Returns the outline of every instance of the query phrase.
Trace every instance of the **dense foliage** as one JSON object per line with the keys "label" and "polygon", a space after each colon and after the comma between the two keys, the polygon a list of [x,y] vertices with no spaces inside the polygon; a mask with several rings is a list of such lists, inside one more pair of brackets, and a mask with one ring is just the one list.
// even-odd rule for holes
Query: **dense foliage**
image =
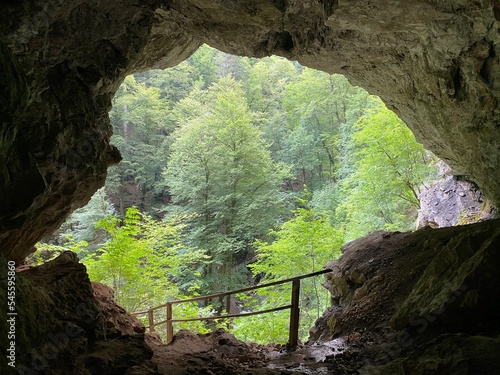
{"label": "dense foliage", "polygon": [[241,258],[246,258],[249,246],[272,227],[283,204],[280,194],[279,186],[286,175],[286,168],[273,160],[258,130],[253,124],[241,85],[228,75],[211,86],[198,101],[194,97],[192,103],[199,112],[172,134],[173,142],[164,175],[165,180],[179,210],[187,214],[195,214],[189,225],[197,230],[190,231],[189,242],[206,250],[212,261],[206,268],[203,277],[207,292],[232,290],[246,283],[241,277],[246,275],[233,271],[237,264],[234,259],[235,254],[243,253]]}
{"label": "dense foliage", "polygon": [[[317,213],[314,209],[308,206],[306,199],[298,199],[302,206],[294,210],[292,218],[270,232],[271,238],[267,241],[255,241],[257,260],[249,266],[254,276],[259,277],[262,283],[277,281],[322,270],[324,265],[330,260],[338,257],[343,240],[343,233],[332,226],[326,215]],[[233,330],[235,334],[248,340],[263,342],[286,342],[289,333],[282,328],[287,326],[289,311],[282,311],[271,315],[256,316],[249,322],[242,320],[237,322]],[[303,297],[300,302],[302,318],[299,330],[300,337],[307,338],[311,323],[320,317],[323,312],[329,305],[330,299],[320,285],[321,276],[301,280],[301,292]],[[286,305],[290,303],[291,283],[280,286],[257,290],[253,298],[241,297],[245,304],[245,309],[263,309]]]}
{"label": "dense foliage", "polygon": [[[315,71],[278,57],[271,57],[259,60],[227,55],[203,45],[190,59],[171,69],[144,72],[126,78],[116,95],[110,116],[114,131],[112,141],[122,151],[123,161],[110,169],[105,189],[98,192],[89,205],[75,212],[61,229],[59,235],[40,245],[39,261],[67,248],[76,250],[87,266],[91,278],[113,286],[118,302],[130,310],[139,310],[185,296],[231,290],[258,282],[273,281],[319,270],[328,261],[338,256],[342,243],[376,230],[412,230],[419,205],[418,192],[433,175],[433,157],[418,144],[403,122],[376,97],[357,87],[351,86],[344,77]],[[259,341],[286,342],[288,312],[225,322],[239,337]],[[307,329],[328,305],[329,299],[320,288],[320,277],[303,282],[301,337],[307,338]],[[289,304],[289,292],[287,286],[238,296],[235,308],[246,311]],[[228,307],[215,303],[204,308],[219,312]],[[185,313],[197,314],[197,306],[187,305]]]}

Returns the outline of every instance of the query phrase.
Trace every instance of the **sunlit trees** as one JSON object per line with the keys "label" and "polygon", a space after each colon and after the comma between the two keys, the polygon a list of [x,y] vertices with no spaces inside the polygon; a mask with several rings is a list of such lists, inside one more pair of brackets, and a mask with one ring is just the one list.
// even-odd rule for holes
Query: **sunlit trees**
{"label": "sunlit trees", "polygon": [[[255,242],[257,258],[256,262],[250,265],[254,276],[258,276],[262,283],[280,280],[321,270],[329,260],[337,258],[340,254],[340,248],[344,242],[343,233],[331,226],[327,217],[318,213],[308,205],[306,199],[301,199],[301,206],[295,210],[291,219],[270,232],[272,240],[268,242],[260,241]],[[257,317],[250,323],[236,321],[234,332],[242,338],[262,342],[286,342],[288,335],[288,326],[289,312],[285,311]],[[308,335],[308,330],[329,305],[329,299],[320,285],[322,276],[301,280],[301,313],[300,337],[305,340]],[[273,288],[259,289],[253,299],[244,299],[247,309],[266,309],[289,304],[291,292],[290,284],[285,284]],[[249,324],[253,330],[247,329]]]}
{"label": "sunlit trees", "polygon": [[126,210],[126,216],[123,220],[113,216],[102,220],[97,224],[110,235],[111,240],[95,253],[89,255],[83,260],[91,280],[101,282],[111,286],[115,292],[115,301],[130,311],[135,311],[166,302],[169,298],[179,298],[182,294],[174,280],[186,272],[196,272],[196,268],[206,259],[201,251],[194,249],[186,249],[180,239],[180,234],[183,228],[183,224],[178,218],[174,218],[160,222],[153,220],[146,215],[140,213],[137,208],[132,207]]}
{"label": "sunlit trees", "polygon": [[161,98],[161,90],[136,81],[133,76],[128,76],[118,91],[113,104],[113,109],[110,113],[110,118],[113,125],[114,134],[111,140],[121,151],[123,158],[122,162],[110,168],[106,185],[109,195],[120,215],[124,216],[127,207],[136,206],[146,212],[151,212],[155,201],[154,197],[159,194],[164,194],[164,191],[157,191],[155,183],[161,180],[161,172],[168,149],[166,142],[166,136],[174,129],[173,120],[167,115],[169,107],[168,102]]}
{"label": "sunlit trees", "polygon": [[377,100],[378,106],[374,108],[357,122],[353,140],[357,151],[355,155],[354,171],[343,182],[343,198],[338,210],[350,239],[356,238],[376,229],[394,230],[412,229],[415,215],[410,212],[415,212],[419,207],[418,195],[425,181],[430,179],[435,169],[428,164],[432,161],[432,156],[416,141],[412,133],[398,117],[384,106],[381,101]]}
{"label": "sunlit trees", "polygon": [[[112,217],[101,221],[98,233],[93,228],[93,222],[113,212],[106,207],[103,193],[85,209],[76,213],[66,225],[68,237],[39,246],[47,257],[67,248],[76,249],[83,255],[90,249],[97,252],[85,260],[92,278],[115,286],[119,301],[132,309],[144,307],[146,300],[159,302],[196,291],[203,293],[234,289],[256,279],[275,280],[317,270],[337,255],[342,243],[375,230],[403,230],[412,228],[420,188],[432,174],[432,158],[416,141],[405,125],[376,98],[359,88],[351,86],[346,78],[301,67],[298,63],[275,57],[258,60],[227,55],[203,45],[194,55],[172,69],[143,72],[127,78],[116,94],[110,116],[114,131],[112,142],[121,150],[123,161],[109,170],[106,191],[117,211]],[[280,342],[286,341],[287,316],[277,314],[272,318],[268,316],[237,321],[235,329],[242,338]],[[317,316],[327,301],[318,299],[318,285],[305,283],[308,299],[303,299],[303,315]],[[289,296],[282,290],[252,296],[262,305],[271,307]],[[310,194],[307,201],[296,202],[294,197],[302,193],[305,184]],[[188,258],[192,249],[202,249],[208,258]],[[160,281],[166,283],[169,293],[161,294]],[[75,241],[90,238],[90,246]],[[245,300],[247,310],[253,308],[251,301]],[[301,326],[303,338],[308,327]]]}
{"label": "sunlit trees", "polygon": [[283,196],[278,189],[287,170],[283,165],[273,162],[257,128],[253,125],[243,91],[240,85],[227,76],[211,87],[204,97],[204,101],[197,104],[202,108],[198,116],[191,119],[175,132],[171,152],[164,175],[174,200],[178,205],[181,211],[197,215],[193,220],[191,235],[193,243],[207,250],[212,259],[212,264],[207,267],[206,279],[210,284],[209,290],[226,290],[238,284],[237,276],[233,271],[235,254],[246,251],[249,244],[260,235],[264,234],[279,218],[280,212],[283,208]]}

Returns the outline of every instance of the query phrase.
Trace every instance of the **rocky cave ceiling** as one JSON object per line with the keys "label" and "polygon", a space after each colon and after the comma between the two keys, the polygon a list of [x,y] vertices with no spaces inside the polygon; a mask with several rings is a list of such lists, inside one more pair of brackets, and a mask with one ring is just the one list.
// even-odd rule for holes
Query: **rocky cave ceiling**
{"label": "rocky cave ceiling", "polygon": [[112,0],[11,0],[4,3],[0,17],[0,136],[0,249],[8,259],[19,260],[32,251],[35,242],[58,227],[71,211],[87,202],[95,190],[104,184],[107,166],[120,161],[119,152],[109,144],[111,129],[108,117],[112,96],[126,75],[145,69],[170,67],[185,59],[204,42],[227,53],[259,57],[275,54],[299,61],[303,65],[347,76],[352,82],[381,97],[408,125],[423,144],[451,166],[456,174],[464,175],[476,182],[495,205],[500,205],[500,116],[498,101],[500,96],[499,37],[500,2],[496,0],[313,0]]}

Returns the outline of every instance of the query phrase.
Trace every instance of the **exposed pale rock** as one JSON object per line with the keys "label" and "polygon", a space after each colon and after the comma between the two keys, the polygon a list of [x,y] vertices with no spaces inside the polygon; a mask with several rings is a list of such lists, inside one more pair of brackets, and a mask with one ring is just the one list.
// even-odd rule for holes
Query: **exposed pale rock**
{"label": "exposed pale rock", "polygon": [[498,213],[488,200],[475,184],[469,181],[453,176],[450,168],[442,162],[439,162],[441,176],[438,181],[423,189],[419,195],[420,207],[417,222],[417,229],[428,225],[434,227],[446,227],[483,221],[497,217]]}

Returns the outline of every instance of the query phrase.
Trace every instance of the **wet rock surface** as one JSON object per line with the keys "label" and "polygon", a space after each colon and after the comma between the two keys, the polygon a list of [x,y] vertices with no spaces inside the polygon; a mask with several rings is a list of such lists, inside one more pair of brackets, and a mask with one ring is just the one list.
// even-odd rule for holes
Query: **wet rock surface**
{"label": "wet rock surface", "polygon": [[479,336],[471,336],[460,334],[448,334],[440,336],[426,344],[417,348],[408,355],[394,361],[386,365],[375,367],[370,366],[363,369],[360,374],[367,375],[405,374],[424,375],[459,374],[487,375],[500,373],[500,337],[495,338]]}
{"label": "wet rock surface", "polygon": [[345,340],[341,339],[307,345],[299,345],[296,349],[289,351],[282,345],[259,345],[240,341],[221,329],[213,333],[202,335],[196,335],[187,331],[180,331],[169,345],[156,344],[150,345],[154,351],[153,361],[158,364],[158,370],[160,374],[170,375],[209,374],[247,375],[252,374],[270,375],[315,374],[329,374],[333,373],[346,374],[352,374],[356,373],[354,365],[343,353],[347,346]]}

